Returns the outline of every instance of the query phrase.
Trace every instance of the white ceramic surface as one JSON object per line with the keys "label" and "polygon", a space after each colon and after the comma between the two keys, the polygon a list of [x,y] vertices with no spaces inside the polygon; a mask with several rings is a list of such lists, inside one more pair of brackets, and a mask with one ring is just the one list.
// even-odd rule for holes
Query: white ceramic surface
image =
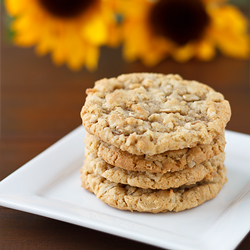
{"label": "white ceramic surface", "polygon": [[212,250],[234,249],[249,231],[250,225],[250,136],[226,130],[226,159],[225,164],[228,170],[228,182],[222,189],[215,199],[211,200],[196,208],[177,213],[173,212],[154,214],[123,211],[110,207],[99,200],[92,194],[80,187],[80,170],[84,157],[84,142],[85,128],[79,127],[6,178],[0,182],[0,205],[19,210],[67,222],[135,240],[165,248],[182,250],[195,249]]}

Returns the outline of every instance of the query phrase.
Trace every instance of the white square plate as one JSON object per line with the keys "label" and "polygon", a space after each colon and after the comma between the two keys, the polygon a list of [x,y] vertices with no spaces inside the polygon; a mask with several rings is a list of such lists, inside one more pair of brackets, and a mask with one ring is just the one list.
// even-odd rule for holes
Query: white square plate
{"label": "white square plate", "polygon": [[156,214],[123,211],[110,207],[99,200],[92,194],[81,188],[79,171],[82,165],[84,156],[84,142],[85,128],[79,127],[6,178],[0,184],[0,204],[7,207],[67,222],[105,232],[165,248],[176,249],[211,249],[215,250],[234,249],[248,232],[250,228],[250,136],[238,133],[227,131],[226,136],[227,143],[225,164],[228,170],[228,182],[222,189],[215,199],[208,201],[196,208],[177,213],[171,212]]}

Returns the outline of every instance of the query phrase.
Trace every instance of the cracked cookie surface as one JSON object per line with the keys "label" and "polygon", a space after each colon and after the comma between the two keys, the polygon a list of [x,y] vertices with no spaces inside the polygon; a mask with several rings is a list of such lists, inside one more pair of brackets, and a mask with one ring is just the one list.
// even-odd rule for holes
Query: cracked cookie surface
{"label": "cracked cookie surface", "polygon": [[91,168],[90,169],[86,163],[81,169],[81,175],[82,187],[92,192],[101,200],[105,203],[111,206],[122,210],[126,210],[144,212],[158,213],[160,212],[173,211],[177,212],[195,207],[215,197],[227,181],[226,173],[226,169],[223,164],[219,165],[218,169],[213,181],[202,181],[190,186],[185,185],[175,189],[159,190],[137,188],[129,185],[118,184],[110,181],[98,175],[94,174]]}
{"label": "cracked cookie surface", "polygon": [[215,91],[211,88],[198,82],[183,80],[179,75],[167,75],[148,73],[135,73],[120,76],[116,78],[104,79],[97,81],[94,88],[87,90],[87,96],[85,104],[82,109],[81,114],[83,125],[88,132],[96,136],[103,141],[130,153],[140,155],[146,154],[150,155],[159,154],[169,150],[176,150],[195,146],[198,144],[210,144],[217,135],[222,134],[231,115],[229,103],[224,99],[223,95]]}
{"label": "cracked cookie surface", "polygon": [[174,150],[165,152],[161,154],[151,155],[134,155],[120,149],[112,145],[106,143],[100,140],[95,136],[91,135],[87,133],[85,138],[86,148],[99,157],[100,157],[108,163],[114,166],[128,170],[135,171],[144,171],[165,173],[190,168],[207,160],[223,152],[224,152],[226,142],[224,134],[217,136],[210,144],[206,145],[198,145],[192,148],[186,148],[179,150]]}
{"label": "cracked cookie surface", "polygon": [[164,173],[166,174],[148,172],[130,171],[115,167],[107,163],[101,158],[92,153],[87,150],[85,156],[85,160],[84,164],[88,166],[94,174],[101,176],[112,182],[123,184],[127,184],[131,186],[138,187],[146,189],[162,189],[177,188],[183,185],[188,185],[193,184],[202,180],[211,181],[215,175],[217,171],[217,166],[222,165],[225,159],[225,155],[226,154],[222,153],[212,158],[207,161],[197,165],[192,168],[174,172]]}

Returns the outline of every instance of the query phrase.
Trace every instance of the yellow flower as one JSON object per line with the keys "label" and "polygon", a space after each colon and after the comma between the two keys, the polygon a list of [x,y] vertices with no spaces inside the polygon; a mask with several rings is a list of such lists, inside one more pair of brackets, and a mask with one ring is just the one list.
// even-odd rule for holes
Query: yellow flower
{"label": "yellow flower", "polygon": [[9,14],[16,17],[12,24],[12,28],[15,33],[14,43],[20,46],[36,46],[36,52],[41,55],[51,52],[52,58],[55,64],[59,65],[66,63],[71,69],[75,70],[80,69],[83,64],[90,70],[96,68],[99,56],[99,46],[106,45],[114,46],[118,44],[118,33],[116,32],[117,26],[114,16],[115,0],[73,0],[69,1],[63,0],[5,0],[6,8]]}
{"label": "yellow flower", "polygon": [[123,43],[124,43],[123,52],[125,58],[129,61],[140,59],[146,66],[153,66],[161,61],[168,56],[172,56],[176,61],[183,62],[195,58],[202,60],[210,60],[215,56],[217,47],[224,55],[240,58],[248,58],[249,54],[249,38],[247,34],[247,20],[236,7],[225,3],[225,0],[150,0],[139,0],[135,1],[131,0],[120,0],[119,8],[124,17],[122,25]]}

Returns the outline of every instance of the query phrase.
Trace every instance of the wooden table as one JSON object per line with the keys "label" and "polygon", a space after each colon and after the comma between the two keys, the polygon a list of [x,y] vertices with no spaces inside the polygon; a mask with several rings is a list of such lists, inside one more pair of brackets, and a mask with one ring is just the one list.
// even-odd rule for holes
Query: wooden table
{"label": "wooden table", "polygon": [[[149,71],[167,73],[178,73],[187,79],[195,79],[205,83],[222,92],[231,103],[233,116],[226,129],[250,134],[250,96],[249,61],[240,61],[219,56],[212,62],[199,62],[194,60],[185,64],[179,64],[171,60],[167,60],[154,68],[148,69],[139,62],[128,64],[121,59],[121,50],[103,49],[98,71],[90,73],[84,69],[78,72],[73,72],[64,67],[58,68],[52,64],[49,55],[42,58],[36,57],[32,48],[28,49],[18,48],[3,42],[2,47],[1,86],[1,157],[0,180],[1,180],[81,124],[79,113],[85,99],[85,92],[86,88],[93,86],[95,80],[105,77],[117,76],[122,73]],[[23,249],[27,250],[42,249],[108,249],[158,249],[158,248],[96,231],[66,223],[6,208],[0,206],[0,249]],[[250,234],[249,234],[238,247],[239,250],[250,249]]]}

